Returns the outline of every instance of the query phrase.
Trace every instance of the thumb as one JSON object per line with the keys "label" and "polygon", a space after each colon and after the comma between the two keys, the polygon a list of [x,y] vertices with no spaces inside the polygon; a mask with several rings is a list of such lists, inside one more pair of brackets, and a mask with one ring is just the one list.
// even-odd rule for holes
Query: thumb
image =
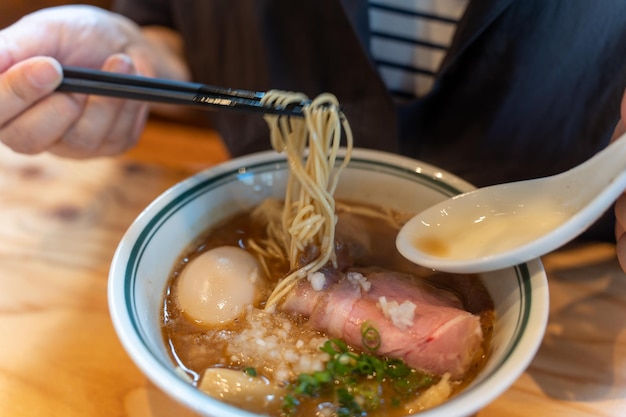
{"label": "thumb", "polygon": [[2,104],[2,113],[0,116],[0,122],[5,122],[16,116],[42,98],[55,90],[62,80],[62,69],[60,64],[55,59],[46,57],[34,57],[21,62],[15,65],[3,74],[0,75],[0,96]]}
{"label": "thumb", "polygon": [[626,133],[626,126],[624,123],[624,119],[620,119],[617,124],[611,138],[611,142],[613,142]]}
{"label": "thumb", "polygon": [[611,138],[611,142],[615,140],[620,137],[626,133],[626,89],[621,101],[620,110],[620,119],[618,122]]}

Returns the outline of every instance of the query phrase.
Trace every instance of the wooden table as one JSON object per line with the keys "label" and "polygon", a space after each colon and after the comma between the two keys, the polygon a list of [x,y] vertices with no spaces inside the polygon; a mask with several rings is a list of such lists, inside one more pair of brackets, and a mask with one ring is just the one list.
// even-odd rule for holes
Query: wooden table
{"label": "wooden table", "polygon": [[[106,292],[108,268],[116,245],[131,222],[149,202],[171,185],[196,172],[229,157],[213,132],[152,120],[139,147],[123,157],[83,161],[65,160],[46,155],[32,157],[17,155],[0,146],[0,416],[23,417],[118,417],[179,417],[187,414],[150,385],[129,359],[118,341],[109,318]],[[507,392],[479,413],[477,417],[530,416],[626,416],[626,277],[615,262],[613,245],[604,244],[566,247],[544,258],[551,289],[551,306],[548,330],[537,356],[528,369]]]}

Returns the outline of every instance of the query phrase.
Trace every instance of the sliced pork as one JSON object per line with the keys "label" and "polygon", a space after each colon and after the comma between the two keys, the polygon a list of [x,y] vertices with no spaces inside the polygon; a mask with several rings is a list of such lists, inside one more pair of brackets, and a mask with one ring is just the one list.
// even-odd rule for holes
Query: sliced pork
{"label": "sliced pork", "polygon": [[284,311],[300,314],[309,318],[311,325],[333,337],[341,338],[349,344],[363,349],[362,334],[364,324],[377,330],[382,342],[376,351],[379,355],[403,359],[409,366],[439,375],[449,373],[454,378],[460,378],[467,371],[475,356],[480,350],[483,337],[479,317],[463,310],[461,301],[451,292],[433,287],[409,275],[395,272],[370,269],[350,270],[346,274],[325,272],[327,278],[323,286],[319,287],[319,275],[315,289],[308,280],[302,280],[287,298],[281,307]]}

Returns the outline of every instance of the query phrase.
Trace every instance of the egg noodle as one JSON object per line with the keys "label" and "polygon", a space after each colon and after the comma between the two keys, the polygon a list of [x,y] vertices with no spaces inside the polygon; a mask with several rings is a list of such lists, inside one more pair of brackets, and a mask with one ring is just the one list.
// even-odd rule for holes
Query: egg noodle
{"label": "egg noodle", "polygon": [[[352,132],[335,96],[325,92],[303,107],[304,117],[265,115],[270,131],[271,145],[276,152],[285,153],[290,168],[280,224],[269,222],[268,230],[269,238],[267,242],[250,242],[251,247],[266,266],[263,258],[286,256],[290,263],[291,272],[279,282],[268,299],[265,309],[273,308],[295,285],[299,280],[315,272],[330,261],[336,266],[335,245],[335,230],[336,220],[334,194],[341,170],[348,164],[353,144]],[[262,104],[283,107],[309,100],[304,94],[272,90],[265,94]],[[304,265],[298,265],[298,261],[308,247],[319,247],[319,255]],[[343,161],[336,166],[338,152],[344,132],[346,153]]]}

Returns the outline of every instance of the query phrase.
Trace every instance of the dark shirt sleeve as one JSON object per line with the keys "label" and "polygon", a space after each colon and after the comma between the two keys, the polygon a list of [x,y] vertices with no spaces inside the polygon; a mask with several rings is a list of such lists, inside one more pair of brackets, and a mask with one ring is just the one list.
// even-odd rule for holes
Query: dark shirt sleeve
{"label": "dark shirt sleeve", "polygon": [[172,13],[169,0],[114,0],[113,5],[113,10],[129,18],[142,26],[152,25],[156,25],[169,27],[173,27]]}

